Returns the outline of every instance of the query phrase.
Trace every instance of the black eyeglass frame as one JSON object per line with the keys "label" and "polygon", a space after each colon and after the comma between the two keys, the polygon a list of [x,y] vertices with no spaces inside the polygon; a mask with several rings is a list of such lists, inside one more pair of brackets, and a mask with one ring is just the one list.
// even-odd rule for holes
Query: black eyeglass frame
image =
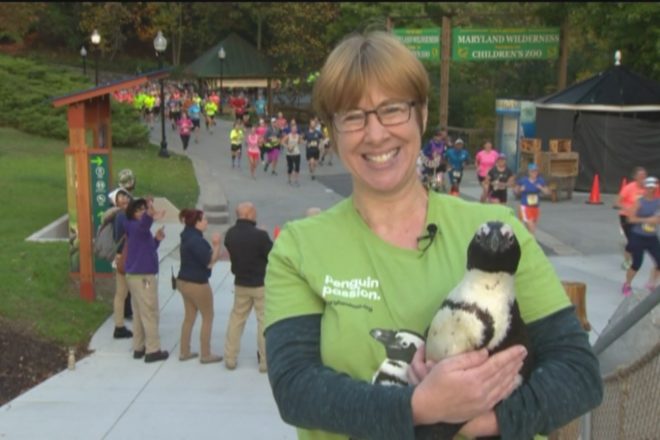
{"label": "black eyeglass frame", "polygon": [[[361,111],[364,116],[363,120],[364,122],[362,127],[348,130],[342,130],[337,126],[336,117],[343,113],[335,113],[332,120],[334,128],[339,133],[350,133],[359,131],[363,129],[367,126],[369,114],[374,114],[381,125],[388,127],[400,125],[409,122],[412,112],[412,108],[416,106],[416,101],[410,99],[409,101],[391,102],[384,103],[371,110],[354,109],[349,111]],[[397,104],[400,103],[407,103],[408,115],[406,119],[395,123],[384,123],[378,113],[380,109],[392,104]]]}

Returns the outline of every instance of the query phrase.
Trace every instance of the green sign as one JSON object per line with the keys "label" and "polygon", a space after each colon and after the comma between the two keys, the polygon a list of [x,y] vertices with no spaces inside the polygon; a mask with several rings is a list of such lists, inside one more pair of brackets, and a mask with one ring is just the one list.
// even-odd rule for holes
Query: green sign
{"label": "green sign", "polygon": [[559,51],[560,33],[559,28],[537,28],[507,29],[487,28],[483,29],[471,28],[454,28],[452,32],[452,61],[486,61],[509,60],[538,60],[557,59]]}
{"label": "green sign", "polygon": [[[101,223],[104,213],[110,205],[108,197],[109,189],[109,166],[107,154],[89,154],[90,176],[90,186],[91,208],[93,228],[92,233],[94,237]],[[94,255],[94,269],[95,273],[112,273],[112,267],[110,262],[98,258]]]}
{"label": "green sign", "polygon": [[432,63],[436,63],[440,62],[440,38],[441,28],[407,29],[401,28],[393,30],[393,34],[410,50],[415,54],[420,61],[427,61]]}

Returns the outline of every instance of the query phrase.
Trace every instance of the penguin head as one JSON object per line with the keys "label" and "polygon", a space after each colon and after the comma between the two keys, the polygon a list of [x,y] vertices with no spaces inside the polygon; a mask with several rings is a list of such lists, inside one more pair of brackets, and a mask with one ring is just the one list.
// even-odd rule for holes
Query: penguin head
{"label": "penguin head", "polygon": [[384,345],[386,352],[387,358],[407,362],[409,363],[417,349],[425,341],[420,334],[407,330],[395,330],[379,329],[378,328],[370,330],[370,335],[375,339]]}
{"label": "penguin head", "polygon": [[516,272],[521,255],[521,251],[520,246],[511,226],[497,221],[491,221],[481,225],[475,234],[468,248],[467,261],[467,270],[476,269],[490,273],[501,272],[505,272],[512,275]]}

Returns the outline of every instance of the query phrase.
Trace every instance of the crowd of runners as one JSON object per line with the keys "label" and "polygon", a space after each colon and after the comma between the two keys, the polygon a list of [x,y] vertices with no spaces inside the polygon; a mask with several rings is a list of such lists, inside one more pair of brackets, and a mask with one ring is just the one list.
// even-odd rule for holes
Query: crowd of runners
{"label": "crowd of runners", "polygon": [[[231,155],[232,168],[240,169],[243,164],[247,165],[252,178],[256,180],[259,168],[263,166],[263,172],[278,175],[280,156],[284,154],[288,183],[292,186],[300,186],[299,177],[303,151],[311,179],[315,180],[317,166],[333,166],[333,155],[327,127],[323,126],[317,117],[312,117],[306,125],[299,124],[294,118],[287,119],[281,111],[269,116],[263,90],[251,91],[237,90],[221,98],[221,92],[214,90],[200,94],[190,85],[172,84],[165,87],[164,111],[173,131],[177,130],[184,152],[189,148],[191,138],[198,144],[203,120],[205,129],[212,136],[218,114],[233,114],[234,122],[228,139],[220,139],[220,147],[227,146],[227,154]],[[162,108],[159,85],[154,84],[131,90],[122,90],[114,94],[117,100],[133,105],[141,114],[146,124],[153,129]]]}

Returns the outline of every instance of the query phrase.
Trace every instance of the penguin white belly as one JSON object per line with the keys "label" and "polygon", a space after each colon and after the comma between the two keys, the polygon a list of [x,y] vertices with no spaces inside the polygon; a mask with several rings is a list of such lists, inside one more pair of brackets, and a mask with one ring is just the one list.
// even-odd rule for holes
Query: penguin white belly
{"label": "penguin white belly", "polygon": [[448,357],[485,346],[491,351],[505,338],[511,323],[510,309],[514,299],[513,288],[513,277],[502,273],[492,274],[472,269],[463,280],[447,297],[434,317],[430,325],[426,342],[427,359],[438,361]]}

